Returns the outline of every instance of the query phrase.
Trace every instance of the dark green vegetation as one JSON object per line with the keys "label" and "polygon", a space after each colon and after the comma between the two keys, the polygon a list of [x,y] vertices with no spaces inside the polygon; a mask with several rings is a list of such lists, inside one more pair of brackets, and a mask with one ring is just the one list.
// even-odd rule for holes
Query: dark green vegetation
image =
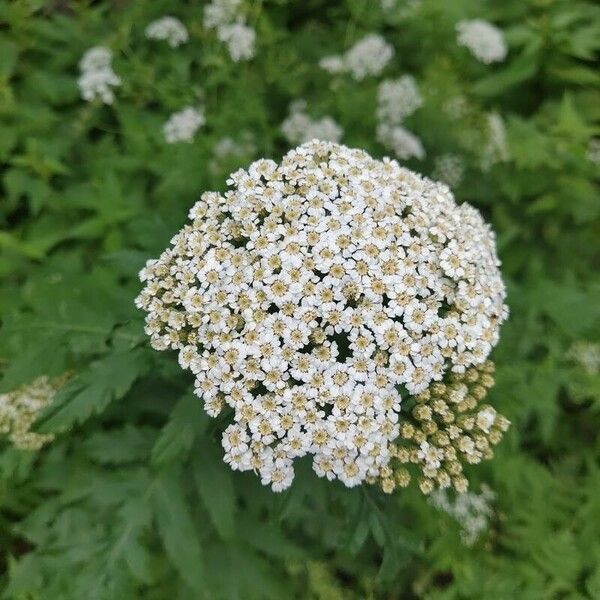
{"label": "dark green vegetation", "polygon": [[[57,435],[55,441],[37,452],[21,451],[3,440],[0,452],[0,570],[2,597],[15,600],[316,599],[591,599],[600,597],[600,375],[577,362],[568,351],[579,341],[597,343],[600,337],[600,167],[588,158],[589,141],[600,134],[600,7],[580,0],[423,1],[419,7],[382,12],[375,0],[248,0],[248,21],[257,31],[256,58],[235,64],[213,34],[202,27],[202,2],[0,0],[0,368],[3,393],[43,375],[74,374],[38,426]],[[426,102],[406,125],[422,139],[429,156],[407,165],[429,175],[437,155],[452,153],[463,157],[467,169],[455,196],[478,207],[497,231],[511,314],[494,354],[498,381],[489,400],[514,423],[495,456],[471,474],[473,481],[487,483],[497,494],[491,528],[473,548],[461,545],[458,524],[429,505],[415,487],[387,496],[373,488],[349,489],[318,479],[305,464],[288,492],[276,496],[251,474],[232,473],[221,460],[220,423],[206,417],[174,355],[150,350],[142,329],[142,315],[133,307],[139,268],[165,246],[202,190],[223,189],[228,172],[262,155],[278,159],[289,147],[278,129],[290,102],[302,96],[313,116],[332,115],[345,129],[343,142],[381,156],[386,152],[375,140],[376,87],[381,79],[413,74]],[[321,56],[339,53],[373,30],[382,34],[397,50],[382,76],[358,83],[348,77],[333,77],[316,66]],[[111,107],[82,100],[76,84],[80,55],[94,44],[111,47],[122,84]],[[474,16],[492,21],[504,30],[510,50],[506,61],[486,67],[455,43],[454,23]],[[199,100],[205,104],[207,122],[191,144],[165,144],[161,127],[169,114]],[[483,172],[479,167],[485,111],[497,111],[506,122],[510,159]],[[189,28],[191,42],[177,49],[144,38],[145,25],[164,14],[176,14]],[[241,131],[251,131],[256,151],[212,166],[213,146],[225,135],[239,139]],[[445,101],[464,95],[470,110],[453,118],[442,109]]]}

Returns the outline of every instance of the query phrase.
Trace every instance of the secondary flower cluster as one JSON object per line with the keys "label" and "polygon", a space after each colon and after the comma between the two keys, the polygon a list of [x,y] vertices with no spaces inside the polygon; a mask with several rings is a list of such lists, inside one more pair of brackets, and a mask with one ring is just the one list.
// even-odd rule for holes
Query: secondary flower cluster
{"label": "secondary flower cluster", "polygon": [[476,464],[493,456],[492,447],[500,442],[510,423],[491,406],[481,404],[493,382],[493,365],[489,360],[482,365],[475,365],[461,373],[452,373],[448,383],[435,382],[426,390],[416,395],[410,415],[400,427],[400,434],[392,454],[394,458],[380,482],[384,491],[392,491],[396,483],[405,487],[411,480],[411,471],[418,474],[421,491],[426,495],[437,488],[444,489],[452,486],[460,493],[467,491],[468,481],[463,472],[465,464]]}
{"label": "secondary flower cluster", "polygon": [[218,39],[226,45],[233,61],[247,60],[253,57],[256,38],[256,34],[253,28],[247,25],[245,18],[241,10],[241,0],[214,0],[204,8],[204,23],[205,27],[216,30]]}
{"label": "secondary flower cluster", "polygon": [[[223,433],[224,460],[234,469],[254,471],[277,492],[290,486],[294,475],[294,459],[311,454],[317,475],[340,480],[347,486],[388,478],[390,460],[398,455],[396,440],[402,431],[401,394],[421,395],[453,373],[471,377],[470,366],[483,364],[498,338],[498,330],[507,313],[493,234],[474,207],[456,204],[447,186],[434,183],[388,159],[377,161],[363,151],[314,140],[289,152],[280,163],[262,159],[231,175],[227,193],[206,192],[190,211],[190,220],[158,259],[149,261],[140,274],[145,286],[135,303],[146,312],[146,331],[155,350],[178,350],[180,366],[195,374],[195,388],[209,414],[231,413],[233,421]],[[480,417],[485,428],[495,427],[496,417],[491,409]],[[487,454],[474,443],[463,450],[471,457]],[[461,423],[460,438],[467,427]],[[429,447],[418,448],[426,455]]]}
{"label": "secondary flower cluster", "polygon": [[99,97],[104,104],[112,104],[114,100],[114,94],[112,88],[120,85],[121,81],[112,68],[112,53],[108,48],[97,46],[87,50],[80,61],[79,66],[81,74],[77,82],[83,99],[87,101],[92,101]]}
{"label": "secondary flower cluster", "polygon": [[321,68],[331,73],[350,73],[355,80],[360,81],[369,76],[379,75],[394,55],[394,48],[381,36],[377,34],[370,34],[360,40],[342,55],[337,55],[325,57],[318,63]]}
{"label": "secondary flower cluster", "polygon": [[147,26],[145,33],[148,39],[167,41],[173,49],[187,42],[189,38],[188,31],[180,20],[171,16],[165,16],[154,21]]}
{"label": "secondary flower cluster", "polygon": [[297,100],[290,105],[288,117],[283,122],[281,126],[281,130],[286,139],[293,144],[303,143],[315,139],[323,141],[330,141],[339,142],[343,136],[344,130],[333,118],[326,116],[316,120],[311,118],[306,112],[306,102],[302,100]]}
{"label": "secondary flower cluster", "polygon": [[492,24],[482,19],[462,20],[456,26],[458,44],[467,47],[474,57],[481,62],[486,64],[503,61],[507,53],[507,48],[502,31]]}
{"label": "secondary flower cluster", "polygon": [[164,125],[163,130],[164,136],[167,143],[187,142],[191,142],[196,132],[201,126],[205,124],[205,120],[204,113],[200,110],[190,106],[178,112],[172,114]]}
{"label": "secondary flower cluster", "polygon": [[376,115],[378,119],[377,138],[382,144],[393,151],[399,159],[406,160],[413,157],[423,159],[426,154],[420,139],[402,125],[403,120],[413,114],[423,103],[423,99],[415,81],[411,75],[405,75],[396,80],[385,80],[378,86],[377,107]]}
{"label": "secondary flower cluster", "polygon": [[15,447],[24,450],[36,450],[53,439],[53,434],[42,434],[30,431],[31,427],[37,418],[41,410],[47,406],[54,395],[66,380],[66,375],[52,379],[42,375],[31,383],[22,386],[14,391],[0,395],[0,434],[4,434]]}
{"label": "secondary flower cluster", "polygon": [[454,188],[460,184],[463,178],[465,169],[464,159],[459,155],[449,153],[438,156],[435,160],[432,177],[436,180],[446,183],[449,187]]}

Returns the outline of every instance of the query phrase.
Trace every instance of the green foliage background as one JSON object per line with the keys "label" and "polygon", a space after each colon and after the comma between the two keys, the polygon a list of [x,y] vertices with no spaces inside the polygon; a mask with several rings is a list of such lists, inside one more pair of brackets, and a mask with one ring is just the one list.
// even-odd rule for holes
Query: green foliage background
{"label": "green foliage background", "polygon": [[[257,55],[248,63],[233,63],[213,33],[202,27],[203,1],[0,1],[0,353],[1,391],[10,390],[43,374],[75,373],[39,426],[57,433],[56,441],[36,454],[3,443],[0,450],[0,597],[17,600],[314,599],[600,599],[600,375],[587,372],[567,357],[574,341],[600,339],[600,230],[599,167],[585,156],[590,138],[600,135],[600,6],[580,0],[425,0],[413,9],[403,0],[385,14],[374,0],[258,0],[247,3],[249,22],[257,29]],[[339,53],[365,34],[378,31],[397,49],[383,76],[414,74],[427,102],[408,122],[429,150],[427,160],[407,164],[429,175],[436,156],[449,152],[464,156],[468,170],[455,195],[477,206],[496,229],[512,313],[493,356],[499,369],[491,400],[514,424],[492,460],[474,472],[475,481],[487,482],[496,492],[496,515],[485,538],[472,548],[460,544],[459,526],[412,489],[386,496],[374,489],[352,489],[320,480],[303,464],[290,491],[275,495],[250,474],[232,473],[222,461],[218,438],[224,424],[207,418],[174,356],[149,349],[133,300],[140,287],[136,274],[147,258],[156,256],[186,219],[187,210],[203,190],[223,189],[228,172],[260,156],[280,158],[288,146],[278,129],[290,101],[303,96],[315,118],[329,113],[345,128],[344,142],[384,156],[374,136],[377,77],[358,83],[347,77],[332,77],[317,67],[320,56]],[[110,46],[122,84],[112,107],[82,101],[76,84],[80,55],[93,44]],[[483,66],[455,42],[454,23],[472,17],[488,18],[504,30],[510,50],[505,63]],[[507,125],[511,159],[481,173],[477,142],[485,110],[501,113]],[[165,144],[161,127],[170,113],[203,99],[208,122],[191,144]],[[144,39],[144,26],[166,13],[178,16],[190,30],[190,42],[178,49]],[[257,152],[209,169],[216,141],[250,130]],[[472,108],[464,119],[451,119],[441,109],[445,99],[465,95]]]}

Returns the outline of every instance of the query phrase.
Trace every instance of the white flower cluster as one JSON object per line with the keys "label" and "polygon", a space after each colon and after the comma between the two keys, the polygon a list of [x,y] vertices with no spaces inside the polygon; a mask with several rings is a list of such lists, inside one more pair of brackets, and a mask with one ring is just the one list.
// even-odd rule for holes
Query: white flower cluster
{"label": "white flower cluster", "polygon": [[342,55],[324,57],[319,63],[320,67],[331,73],[339,73],[348,72],[355,80],[360,81],[369,76],[379,75],[394,55],[394,48],[381,36],[377,34],[370,34],[360,40]]}
{"label": "white flower cluster", "polygon": [[487,126],[487,139],[484,144],[481,154],[481,170],[486,171],[498,163],[508,161],[510,157],[508,146],[505,124],[501,116],[496,113],[490,113],[486,116]]}
{"label": "white flower cluster", "polygon": [[425,390],[412,398],[415,403],[401,425],[396,447],[392,452],[394,460],[390,464],[391,468],[382,482],[382,488],[387,492],[393,491],[395,485],[407,486],[413,474],[419,477],[419,487],[425,495],[436,489],[452,488],[461,493],[468,489],[468,480],[464,474],[465,465],[472,465],[493,458],[493,447],[499,443],[511,422],[488,404],[483,403],[494,382],[493,374],[494,366],[490,360],[474,365],[459,373],[453,372],[442,382],[434,382]]}
{"label": "white flower cluster", "polygon": [[24,450],[36,450],[53,439],[53,434],[42,434],[30,431],[31,427],[42,410],[49,404],[57,390],[66,382],[66,376],[51,379],[42,375],[29,384],[24,385],[14,391],[0,395],[0,434],[7,435],[10,442],[17,448]]}
{"label": "white flower cluster", "polygon": [[600,373],[600,344],[583,341],[578,341],[573,344],[568,353],[567,357],[575,362],[589,375],[595,375]]}
{"label": "white flower cluster", "polygon": [[[404,11],[416,8],[421,4],[422,0],[401,0],[403,11]],[[385,11],[389,11],[397,7],[399,0],[380,0],[382,9]]]}
{"label": "white flower cluster", "polygon": [[87,50],[80,61],[79,66],[81,74],[77,82],[83,99],[87,101],[92,101],[99,97],[104,104],[112,104],[114,100],[114,94],[112,88],[120,85],[121,81],[112,68],[112,53],[108,48],[96,46]]}
{"label": "white flower cluster", "polygon": [[454,518],[462,526],[461,537],[464,544],[468,546],[473,545],[488,528],[490,519],[493,515],[492,503],[495,497],[494,493],[487,485],[482,485],[480,495],[473,492],[457,493],[453,499],[446,490],[438,490],[432,493],[429,499],[430,504]]}
{"label": "white flower cluster", "polygon": [[182,22],[177,18],[170,16],[165,16],[150,23],[145,30],[145,34],[148,39],[166,41],[173,49],[187,42],[189,38],[188,31]]}
{"label": "white flower cluster", "polygon": [[377,117],[379,121],[397,124],[401,123],[405,118],[411,115],[419,108],[423,105],[423,99],[414,78],[410,75],[405,75],[396,80],[385,80],[379,84],[377,98]]}
{"label": "white flower cluster", "polygon": [[392,442],[399,436],[400,386],[416,395],[450,371],[461,373],[470,365],[482,364],[497,341],[499,326],[506,316],[505,291],[498,267],[494,236],[476,209],[466,204],[457,205],[449,190],[387,159],[378,162],[363,151],[314,140],[287,153],[280,163],[262,159],[230,176],[226,193],[206,192],[190,211],[191,223],[185,225],[158,259],[149,261],[139,276],[146,283],[135,304],[147,312],[145,329],[155,350],[177,349],[181,367],[194,373],[196,390],[211,417],[230,407],[234,421],[223,433],[225,460],[233,469],[257,471],[263,483],[280,492],[292,483],[295,458],[312,454],[315,473],[351,486],[378,479],[390,460]]}
{"label": "white flower cluster", "polygon": [[163,131],[165,139],[168,143],[187,142],[191,142],[197,130],[205,123],[205,119],[203,111],[193,107],[189,106],[182,110],[171,115],[163,127]]}
{"label": "white flower cluster", "polygon": [[450,98],[444,102],[442,109],[447,115],[455,119],[460,119],[466,117],[469,113],[471,109],[468,99],[464,96],[458,95]]}
{"label": "white flower cluster", "polygon": [[507,48],[502,31],[492,24],[482,19],[462,20],[456,26],[458,44],[467,47],[474,57],[481,62],[486,64],[503,61],[507,53]]}
{"label": "white flower cluster", "polygon": [[333,118],[326,116],[320,119],[314,120],[306,113],[306,102],[302,100],[294,101],[290,106],[288,117],[284,120],[281,126],[281,130],[286,139],[293,144],[303,143],[315,139],[323,141],[328,141],[339,142],[343,136],[344,130]]}
{"label": "white flower cluster", "polygon": [[464,161],[462,157],[458,155],[449,153],[440,156],[435,159],[432,177],[437,180],[446,183],[449,187],[453,188],[459,185],[463,179],[465,168]]}
{"label": "white flower cluster", "polygon": [[420,139],[402,125],[403,120],[413,114],[423,103],[423,99],[415,81],[413,77],[407,74],[396,80],[385,80],[378,86],[377,109],[378,126],[377,131],[377,140],[387,148],[393,151],[396,156],[402,160],[407,160],[411,158],[423,159],[425,155],[425,150]]}
{"label": "white flower cluster", "polygon": [[246,130],[236,139],[228,136],[220,139],[213,148],[213,157],[209,164],[210,169],[214,172],[218,171],[222,162],[232,158],[238,158],[249,157],[255,153],[256,149],[252,134]]}
{"label": "white flower cluster", "polygon": [[387,123],[380,123],[377,129],[377,138],[384,146],[393,151],[396,156],[402,160],[407,160],[414,157],[420,160],[424,158],[426,153],[421,140],[415,135],[401,125],[391,125]]}
{"label": "white flower cluster", "polygon": [[596,165],[600,164],[600,138],[594,138],[589,141],[587,150],[586,155],[588,160]]}
{"label": "white flower cluster", "polygon": [[241,0],[213,0],[204,9],[204,23],[205,27],[216,30],[218,39],[226,45],[233,61],[248,60],[254,56],[256,36],[254,29],[247,25],[245,18],[241,11]]}

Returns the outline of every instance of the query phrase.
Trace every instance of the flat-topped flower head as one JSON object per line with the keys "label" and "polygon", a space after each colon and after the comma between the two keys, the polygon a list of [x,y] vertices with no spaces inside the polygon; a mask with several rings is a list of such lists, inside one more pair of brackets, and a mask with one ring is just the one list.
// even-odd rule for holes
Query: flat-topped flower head
{"label": "flat-topped flower head", "polygon": [[145,30],[146,37],[149,39],[166,41],[173,49],[187,42],[189,38],[188,31],[182,22],[175,17],[169,16],[165,16],[150,23]]}
{"label": "flat-topped flower head", "polygon": [[[476,209],[466,204],[458,206],[448,188],[401,167],[393,159],[375,160],[363,151],[314,140],[288,152],[280,163],[262,159],[230,175],[226,193],[206,192],[190,211],[190,220],[158,259],[149,261],[140,274],[145,287],[135,302],[147,312],[146,329],[154,349],[176,349],[181,366],[194,374],[196,392],[211,416],[230,410],[233,421],[223,434],[224,459],[234,469],[254,471],[277,492],[292,484],[295,459],[311,454],[316,474],[352,486],[379,481],[387,492],[410,477],[402,460],[398,452],[411,453],[412,438],[400,432],[407,419],[401,411],[402,393],[408,398],[426,393],[431,386],[454,377],[449,401],[438,389],[439,410],[455,401],[466,416],[473,412],[470,397],[481,393],[459,383],[474,369],[483,368],[507,313],[493,234]],[[481,436],[496,434],[501,419],[485,405],[472,417],[479,437],[469,436],[462,420],[456,443],[465,447],[459,457],[483,457]],[[452,462],[438,437],[416,433],[415,464],[423,466],[432,482]],[[418,423],[437,409],[420,402]]]}
{"label": "flat-topped flower head", "polygon": [[481,19],[462,20],[456,25],[457,37],[457,44],[467,47],[474,57],[481,62],[487,64],[495,62],[500,62],[504,60],[508,51],[502,30],[501,30],[491,23]]}

